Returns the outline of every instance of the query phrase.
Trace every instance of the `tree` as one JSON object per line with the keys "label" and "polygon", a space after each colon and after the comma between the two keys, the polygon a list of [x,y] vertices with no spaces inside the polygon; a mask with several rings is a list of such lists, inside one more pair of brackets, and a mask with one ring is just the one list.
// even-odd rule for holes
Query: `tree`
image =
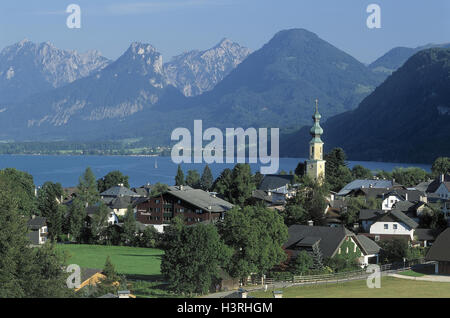
{"label": "tree", "polygon": [[434,177],[436,177],[442,174],[450,174],[450,158],[448,157],[438,157],[434,162],[432,165],[431,170]]}
{"label": "tree", "polygon": [[97,187],[97,183],[95,179],[95,176],[92,171],[90,167],[88,167],[83,174],[79,179],[78,190],[78,196],[82,202],[84,202],[87,206],[91,206],[96,204],[100,199],[99,193]]}
{"label": "tree", "polygon": [[213,181],[213,176],[211,171],[208,165],[206,165],[204,169],[201,177],[200,182],[201,189],[202,189],[205,191],[210,191],[212,187]]}
{"label": "tree", "polygon": [[104,229],[107,228],[108,224],[108,220],[109,214],[108,207],[103,203],[99,203],[98,206],[96,213],[94,213],[90,219],[90,223],[89,226],[92,237],[94,241],[98,241],[102,239],[104,235],[103,234]]}
{"label": "tree", "polygon": [[28,230],[26,220],[22,215],[16,198],[9,187],[10,183],[0,179],[0,222],[1,226],[0,237],[0,287],[0,298],[7,298],[32,297],[69,297],[73,294],[65,285],[65,275],[62,269],[64,262],[59,255],[49,243],[38,249],[29,248]]}
{"label": "tree", "polygon": [[175,178],[175,184],[176,186],[185,185],[185,182],[183,170],[182,170],[180,165],[178,165],[177,174]]}
{"label": "tree", "polygon": [[155,197],[160,195],[164,193],[168,190],[168,186],[165,184],[159,183],[159,182],[155,184],[154,184],[152,188],[151,187],[150,195],[151,197]]}
{"label": "tree", "polygon": [[54,240],[58,239],[59,235],[62,234],[64,215],[62,206],[60,206],[60,201],[63,195],[63,189],[60,183],[45,182],[42,187],[38,191],[37,206],[42,216],[46,217],[48,225],[48,232],[49,239]]}
{"label": "tree", "polygon": [[372,179],[373,177],[373,175],[370,169],[368,169],[360,165],[356,165],[351,169],[352,177],[355,179]]}
{"label": "tree", "polygon": [[327,202],[325,196],[328,191],[326,185],[322,185],[317,182],[312,180],[306,175],[301,179],[301,184],[295,196],[287,201],[286,208],[284,215],[286,224],[289,225],[299,223],[304,223],[307,221],[312,220],[315,225],[323,225],[325,220],[324,217],[327,206]]}
{"label": "tree", "polygon": [[334,148],[327,154],[323,157],[326,161],[325,170],[325,181],[329,184],[332,191],[338,191],[348,183],[352,181],[353,179],[351,172],[347,166],[346,159],[346,154],[342,148]]}
{"label": "tree", "polygon": [[105,261],[105,263],[102,272],[106,277],[106,278],[105,282],[111,284],[119,279],[119,277],[117,273],[109,255],[108,255]]}
{"label": "tree", "polygon": [[68,222],[69,226],[68,227],[68,231],[75,241],[79,243],[82,241],[82,230],[85,223],[86,216],[86,209],[84,204],[77,196],[72,202],[72,203],[69,207]]}
{"label": "tree", "polygon": [[131,206],[129,206],[125,215],[123,225],[122,242],[126,245],[133,245],[133,243],[135,239],[136,233],[136,222],[133,211]]}
{"label": "tree", "polygon": [[36,213],[36,206],[35,187],[34,183],[33,178],[30,174],[17,170],[13,168],[7,168],[0,171],[0,180],[5,186],[5,188],[8,188],[17,200],[17,207],[20,215],[26,216],[30,216]]}
{"label": "tree", "polygon": [[293,261],[291,265],[291,272],[295,275],[305,275],[309,273],[310,269],[314,267],[314,262],[313,258],[310,253],[307,252],[303,250],[304,251],[300,251],[296,258]]}
{"label": "tree", "polygon": [[392,172],[392,176],[395,181],[407,187],[412,187],[424,181],[428,180],[428,175],[426,171],[420,168],[414,167],[410,167],[408,168],[395,168]]}
{"label": "tree", "polygon": [[101,178],[97,180],[98,193],[99,192],[101,193],[112,187],[119,185],[119,184],[123,184],[124,187],[129,188],[129,176],[123,175],[119,170],[115,170],[108,173],[108,174]]}
{"label": "tree", "polygon": [[168,281],[170,289],[177,293],[183,293],[187,294],[198,293],[206,293],[211,288],[213,280],[219,275],[218,271],[220,267],[226,264],[231,254],[231,249],[226,246],[221,239],[215,226],[210,224],[206,225],[200,224],[198,225],[189,227],[182,225],[176,229],[171,233],[177,233],[165,250],[161,265],[161,271]]}
{"label": "tree", "polygon": [[200,176],[197,170],[188,170],[187,176],[186,179],[186,184],[191,187],[194,188],[200,188]]}
{"label": "tree", "polygon": [[304,176],[306,172],[306,163],[304,162],[299,162],[296,168],[294,173],[299,177],[300,177],[300,178]]}
{"label": "tree", "polygon": [[362,196],[358,197],[350,197],[345,199],[346,204],[342,213],[341,212],[341,217],[344,224],[348,227],[353,227],[353,224],[358,221],[359,213],[362,209],[381,209],[381,204],[380,199],[370,198],[372,199],[367,200]]}
{"label": "tree", "polygon": [[231,276],[243,279],[252,273],[263,274],[286,259],[286,255],[282,247],[288,237],[287,228],[278,212],[262,207],[246,206],[242,208],[235,207],[226,213],[224,221],[219,226],[221,235],[227,245],[233,248],[233,255],[226,269]]}
{"label": "tree", "polygon": [[313,267],[313,269],[317,272],[321,272],[324,268],[323,259],[323,255],[320,249],[317,244],[315,244],[312,249]]}
{"label": "tree", "polygon": [[222,171],[222,172],[219,177],[215,180],[213,186],[213,190],[222,196],[225,200],[230,201],[231,201],[231,185],[233,181],[232,178],[232,170],[228,168],[227,168]]}
{"label": "tree", "polygon": [[380,259],[382,263],[403,262],[403,258],[406,258],[408,251],[408,242],[404,239],[391,239],[393,240],[381,241],[377,244],[381,247],[380,254]]}
{"label": "tree", "polygon": [[242,164],[238,163],[240,164],[236,164],[232,171],[231,180],[232,180],[231,185],[229,191],[231,203],[235,204],[242,205],[251,197],[253,192],[256,188],[256,185],[254,184],[254,180],[251,173],[251,169],[249,164]]}

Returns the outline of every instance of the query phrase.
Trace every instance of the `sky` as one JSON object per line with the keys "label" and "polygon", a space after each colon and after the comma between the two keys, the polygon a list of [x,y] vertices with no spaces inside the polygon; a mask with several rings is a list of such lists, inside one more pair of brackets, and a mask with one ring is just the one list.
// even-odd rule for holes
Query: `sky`
{"label": "sky", "polygon": [[[253,50],[259,49],[279,31],[292,28],[304,28],[315,33],[320,37],[365,63],[370,63],[394,47],[400,46],[415,47],[431,43],[441,43],[450,42],[450,0],[444,0],[281,0],[121,0],[1,0],[0,5],[0,49],[26,38],[34,42],[51,42],[58,48],[76,50],[82,52],[94,48],[110,59],[117,59],[134,40],[151,44],[163,54],[163,58],[166,62],[173,56],[189,50],[210,48],[226,37]],[[65,23],[70,13],[65,13],[69,4],[78,4],[81,9],[81,29],[69,29]],[[366,11],[368,4],[379,4],[381,11],[381,28],[369,29],[365,23],[369,15]]]}

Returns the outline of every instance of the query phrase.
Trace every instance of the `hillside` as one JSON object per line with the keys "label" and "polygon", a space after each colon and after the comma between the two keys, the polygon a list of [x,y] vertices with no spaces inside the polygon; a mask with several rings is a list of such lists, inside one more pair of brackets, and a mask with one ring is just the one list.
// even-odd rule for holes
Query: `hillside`
{"label": "hillside", "polygon": [[[431,163],[437,156],[450,156],[450,49],[438,49],[434,48],[421,51],[409,59],[401,68],[396,71],[370,95],[362,101],[357,109],[336,116],[323,123],[325,150],[338,146],[343,148],[351,160],[363,160],[405,162],[416,162]],[[307,143],[310,137],[308,133],[309,127],[305,127],[299,131],[284,137],[281,143],[281,155],[286,156],[305,156],[307,151]]]}

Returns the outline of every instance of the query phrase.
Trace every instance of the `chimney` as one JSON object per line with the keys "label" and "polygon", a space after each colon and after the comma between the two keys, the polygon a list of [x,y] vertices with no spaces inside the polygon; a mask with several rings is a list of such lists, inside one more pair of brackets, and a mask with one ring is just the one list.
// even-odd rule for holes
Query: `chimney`
{"label": "chimney", "polygon": [[183,190],[183,185],[179,185],[179,188],[182,192]]}
{"label": "chimney", "polygon": [[307,221],[308,226],[314,226],[314,224],[313,220],[308,220],[310,221]]}
{"label": "chimney", "polygon": [[425,196],[427,195],[423,196],[421,194],[419,199],[421,202],[428,203],[427,196]]}
{"label": "chimney", "polygon": [[123,183],[119,183],[118,185],[119,187],[123,187]]}
{"label": "chimney", "polygon": [[408,194],[406,191],[405,196],[405,200],[408,201]]}
{"label": "chimney", "polygon": [[32,219],[35,219],[36,216],[34,215],[32,215]]}
{"label": "chimney", "polygon": [[443,183],[445,180],[445,175],[444,174],[440,174],[440,183]]}

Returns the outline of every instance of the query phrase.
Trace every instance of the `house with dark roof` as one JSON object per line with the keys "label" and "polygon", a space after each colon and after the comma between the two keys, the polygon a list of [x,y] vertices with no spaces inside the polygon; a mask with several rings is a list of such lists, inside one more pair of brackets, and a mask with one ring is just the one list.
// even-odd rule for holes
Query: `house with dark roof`
{"label": "house with dark roof", "polygon": [[349,183],[342,188],[335,196],[345,196],[350,195],[358,190],[363,189],[375,189],[379,188],[384,189],[391,190],[403,188],[403,186],[399,184],[392,180],[368,179],[358,179]]}
{"label": "house with dark roof", "polygon": [[433,261],[437,262],[435,268],[435,273],[438,274],[450,275],[450,228],[448,228],[439,235],[434,243],[428,252],[426,256],[426,260]]}
{"label": "house with dark roof", "polygon": [[179,216],[183,217],[187,225],[224,218],[224,214],[234,206],[232,204],[218,197],[213,193],[209,193],[200,189],[194,189],[188,186],[170,186],[168,190],[158,196],[147,198],[138,203],[136,209],[136,220],[144,224],[149,224],[153,226],[160,232],[164,232],[164,227],[168,225],[173,217]]}
{"label": "house with dark roof", "polygon": [[270,174],[264,176],[259,185],[257,190],[262,190],[268,193],[269,195],[273,193],[281,194],[289,197],[294,196],[295,192],[292,188],[294,181],[295,175],[284,175],[280,174],[276,175],[274,174]]}
{"label": "house with dark roof", "polygon": [[44,217],[37,216],[33,215],[31,219],[27,222],[27,224],[29,231],[28,236],[30,240],[32,245],[39,245],[43,244],[47,241],[48,229],[46,218]]}
{"label": "house with dark roof", "polygon": [[430,183],[426,189],[426,193],[435,193],[441,184],[442,183],[446,182],[450,182],[450,174],[444,174],[446,175],[441,174],[441,175],[437,177]]}
{"label": "house with dark roof", "polygon": [[418,228],[414,230],[414,241],[419,243],[421,247],[427,247],[432,246],[437,236],[437,235],[436,231],[432,229]]}
{"label": "house with dark roof", "polygon": [[414,230],[419,226],[416,222],[401,211],[395,210],[388,211],[364,209],[359,212],[359,223],[366,233],[365,236],[373,237],[376,241],[384,239],[389,239],[395,237],[402,237],[410,241],[414,241]]}
{"label": "house with dark roof", "polygon": [[[108,214],[108,224],[117,224],[118,222],[118,218],[116,214],[112,209],[107,206]],[[92,216],[99,213],[99,205],[95,205],[91,206],[88,206],[86,209],[86,213],[89,218],[90,218],[94,217]]]}
{"label": "house with dark roof", "polygon": [[128,196],[133,197],[140,197],[137,193],[132,191],[121,184],[118,185],[113,187],[112,187],[101,193],[100,194],[101,198],[112,198]]}
{"label": "house with dark roof", "polygon": [[283,247],[290,258],[295,258],[302,251],[312,252],[314,248],[318,248],[321,252],[324,258],[331,258],[349,255],[354,256],[357,261],[363,266],[378,262],[378,256],[379,248],[375,242],[369,242],[370,239],[365,239],[361,242],[354,233],[343,227],[311,226],[312,225],[293,225],[288,228],[288,240]]}

